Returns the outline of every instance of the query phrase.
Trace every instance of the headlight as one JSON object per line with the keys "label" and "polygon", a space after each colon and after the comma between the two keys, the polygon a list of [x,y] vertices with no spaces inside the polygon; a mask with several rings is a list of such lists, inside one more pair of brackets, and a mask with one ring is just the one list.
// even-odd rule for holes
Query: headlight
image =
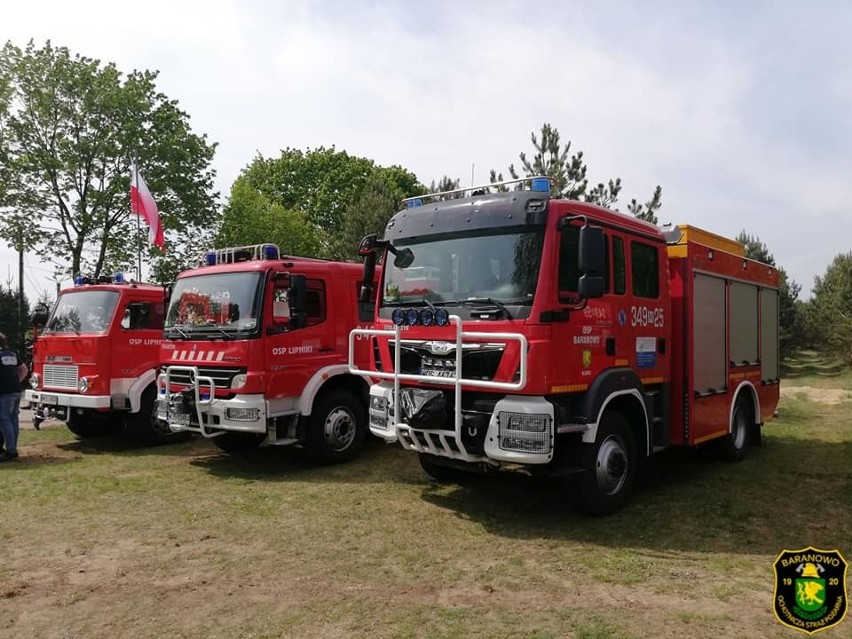
{"label": "headlight", "polygon": [[86,393],[89,388],[89,380],[85,377],[81,377],[78,382],[78,389],[80,393]]}
{"label": "headlight", "polygon": [[231,389],[235,390],[243,388],[247,382],[247,374],[238,374],[234,376],[231,385]]}
{"label": "headlight", "polygon": [[40,377],[38,373],[33,373],[30,377],[30,384],[31,388],[36,389],[38,388],[40,381]]}

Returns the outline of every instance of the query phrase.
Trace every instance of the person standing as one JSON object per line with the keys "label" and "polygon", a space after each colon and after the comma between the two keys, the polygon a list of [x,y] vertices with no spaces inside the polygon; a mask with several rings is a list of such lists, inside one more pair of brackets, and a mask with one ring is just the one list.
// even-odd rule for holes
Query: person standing
{"label": "person standing", "polygon": [[17,354],[7,348],[6,336],[0,332],[0,429],[5,447],[5,451],[0,457],[0,462],[10,461],[18,458],[17,446],[21,392],[21,383],[28,373],[28,366],[20,360]]}

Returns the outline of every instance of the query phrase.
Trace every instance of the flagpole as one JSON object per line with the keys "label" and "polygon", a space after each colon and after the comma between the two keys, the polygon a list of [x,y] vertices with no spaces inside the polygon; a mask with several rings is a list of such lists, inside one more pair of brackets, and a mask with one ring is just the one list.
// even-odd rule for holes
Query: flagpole
{"label": "flagpole", "polygon": [[[141,273],[142,269],[141,264],[142,259],[140,237],[141,228],[140,221],[140,216],[137,210],[136,219],[136,225],[137,267],[137,281],[142,281],[142,277]],[[136,195],[137,199],[139,198],[138,177],[139,173],[136,155],[134,152],[133,165],[133,176]]]}

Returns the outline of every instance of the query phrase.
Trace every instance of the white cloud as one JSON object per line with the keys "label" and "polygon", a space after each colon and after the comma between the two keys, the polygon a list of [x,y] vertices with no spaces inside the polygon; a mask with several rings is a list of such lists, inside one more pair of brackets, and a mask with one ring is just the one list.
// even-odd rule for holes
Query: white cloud
{"label": "white cloud", "polygon": [[[617,3],[449,3],[243,2],[220,0],[203,3],[157,0],[142,5],[119,5],[109,2],[33,2],[6,9],[0,34],[20,44],[48,39],[81,54],[117,63],[120,69],[160,69],[159,88],[190,114],[193,127],[220,144],[215,163],[223,196],[238,173],[258,152],[274,156],[282,147],[332,146],[388,164],[403,164],[427,182],[447,174],[468,183],[474,165],[477,180],[486,180],[489,168],[505,170],[529,144],[529,133],[549,121],[587,157],[592,181],[621,176],[625,186],[622,201],[647,198],[657,183],[663,185],[664,217],[733,235],[743,228],[759,236],[805,290],[836,253],[848,250],[845,208],[852,197],[845,161],[852,143],[848,125],[827,102],[852,103],[850,83],[821,70],[839,68],[811,55],[799,38],[839,29],[850,14],[842,5],[827,6],[817,16],[791,3],[733,8]],[[818,148],[809,133],[816,126],[837,130],[830,149]],[[797,93],[795,72],[811,68],[806,85],[831,97]],[[818,42],[819,55],[831,55],[837,48]],[[823,109],[813,118],[794,120],[817,106]],[[9,253],[0,251],[0,266]]]}

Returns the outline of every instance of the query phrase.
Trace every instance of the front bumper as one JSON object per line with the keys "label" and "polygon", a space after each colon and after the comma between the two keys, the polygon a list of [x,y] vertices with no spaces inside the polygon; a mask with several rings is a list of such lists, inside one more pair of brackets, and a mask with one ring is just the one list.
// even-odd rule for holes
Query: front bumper
{"label": "front bumper", "polygon": [[226,431],[233,432],[267,434],[267,406],[263,395],[238,395],[229,399],[202,399],[196,402],[182,393],[173,393],[166,396],[159,394],[157,402],[157,417],[168,425],[173,432],[194,432],[208,438],[214,437]]}
{"label": "front bumper", "polygon": [[61,406],[59,407],[79,408],[101,410],[106,410],[111,408],[111,397],[108,395],[86,395],[28,389],[24,391],[24,400],[29,401],[33,407],[40,408]]}

